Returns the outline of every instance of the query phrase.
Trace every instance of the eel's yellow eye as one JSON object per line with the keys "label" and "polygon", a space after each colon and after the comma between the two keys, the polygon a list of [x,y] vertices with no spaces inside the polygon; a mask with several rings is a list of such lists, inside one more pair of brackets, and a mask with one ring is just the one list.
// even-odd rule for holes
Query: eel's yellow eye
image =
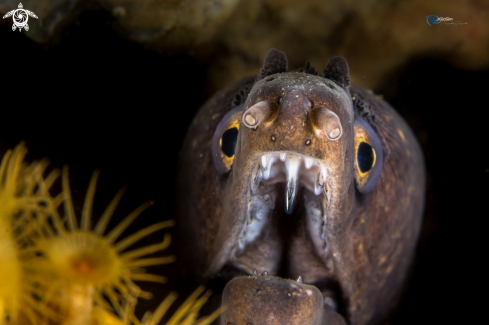
{"label": "eel's yellow eye", "polygon": [[354,130],[355,166],[355,179],[357,188],[361,194],[366,194],[371,191],[378,180],[383,166],[383,153],[380,141],[377,135],[370,125],[366,121],[359,117],[355,122]]}
{"label": "eel's yellow eye", "polygon": [[218,125],[213,136],[212,153],[215,167],[218,173],[222,175],[230,171],[235,158],[235,155],[238,143],[238,138],[243,106],[242,104],[229,112],[224,116]]}
{"label": "eel's yellow eye", "polygon": [[222,135],[220,139],[220,146],[222,154],[222,158],[225,165],[230,169],[233,162],[235,153],[238,136],[239,130],[239,124],[235,123],[230,126]]}
{"label": "eel's yellow eye", "polygon": [[366,177],[371,170],[374,166],[376,162],[376,157],[375,150],[366,139],[360,139],[356,145],[356,161],[357,171],[361,177]]}

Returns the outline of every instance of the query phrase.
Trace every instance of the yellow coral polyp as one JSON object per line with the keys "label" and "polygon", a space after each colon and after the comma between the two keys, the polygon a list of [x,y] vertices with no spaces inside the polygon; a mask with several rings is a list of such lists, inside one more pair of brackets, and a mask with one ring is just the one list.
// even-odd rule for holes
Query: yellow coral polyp
{"label": "yellow coral polyp", "polygon": [[[154,232],[173,225],[173,221],[160,222],[139,231],[119,241],[116,241],[127,228],[152,202],[148,202],[137,208],[104,236],[105,230],[115,209],[123,194],[124,190],[119,191],[102,215],[95,227],[91,230],[92,209],[96,183],[98,176],[98,172],[94,173],[88,188],[79,227],[74,211],[68,179],[68,170],[66,166],[62,173],[63,196],[64,208],[66,216],[64,221],[54,208],[49,223],[43,224],[43,229],[40,233],[42,237],[35,241],[35,253],[41,256],[39,262],[47,280],[51,282],[51,295],[55,297],[67,297],[67,299],[55,299],[67,316],[65,318],[70,319],[75,309],[79,312],[91,312],[93,304],[109,307],[103,296],[107,297],[120,316],[122,313],[121,304],[125,301],[139,297],[151,298],[150,293],[141,290],[133,281],[149,281],[162,283],[166,281],[165,277],[145,273],[141,268],[154,265],[170,263],[174,260],[174,256],[164,257],[141,258],[144,256],[167,248],[170,243],[170,236],[166,233],[163,242],[125,252],[127,248],[141,239]],[[86,304],[86,309],[81,308],[80,300]],[[86,295],[87,290],[93,290],[93,295]],[[75,324],[66,320],[65,324]]]}
{"label": "yellow coral polyp", "polygon": [[47,161],[35,162],[30,165],[23,165],[23,159],[27,151],[22,142],[13,151],[9,150],[4,156],[0,166],[0,324],[18,324],[19,319],[26,320],[31,324],[38,324],[46,315],[53,319],[57,316],[51,309],[42,304],[42,297],[35,298],[36,274],[32,270],[28,252],[29,246],[25,239],[33,233],[32,225],[45,219],[48,213],[41,208],[51,199],[48,192],[49,188],[56,177],[57,171],[52,172],[45,180],[42,175],[47,165]]}
{"label": "yellow coral polyp", "polygon": [[62,236],[54,238],[37,243],[39,250],[45,252],[53,267],[57,270],[60,277],[67,282],[88,285],[100,286],[106,283],[110,283],[112,279],[121,277],[122,263],[113,247],[103,237],[99,237],[92,233],[77,231],[76,232],[64,234]]}
{"label": "yellow coral polyp", "polygon": [[[130,246],[152,233],[173,225],[173,221],[160,222],[119,240],[120,236],[141,213],[153,203],[149,202],[137,208],[106,234],[106,228],[125,190],[119,191],[104,211],[95,227],[91,227],[92,209],[98,172],[93,174],[86,196],[79,225],[72,202],[67,167],[62,172],[62,193],[54,198],[48,192],[60,173],[56,168],[46,177],[42,176],[48,164],[46,160],[27,165],[22,162],[27,150],[23,143],[6,153],[0,165],[0,325],[157,325],[177,297],[176,293],[170,294],[153,313],[148,313],[141,322],[134,316],[134,308],[138,297],[150,298],[150,294],[141,290],[133,281],[166,282],[166,277],[145,273],[144,267],[172,262],[174,257],[144,257],[169,247],[170,235],[166,233],[162,242],[128,251]],[[197,319],[199,311],[210,295],[210,291],[203,294],[205,287],[199,287],[183,304],[169,320],[168,325],[208,325],[220,315],[220,309],[208,316]],[[64,216],[59,216],[60,205],[64,204]]]}
{"label": "yellow coral polyp", "polygon": [[[18,249],[8,233],[2,231],[0,239],[0,313],[3,319],[6,315],[10,315],[16,318],[16,312],[18,309],[23,289],[22,286],[22,270],[20,262],[17,255]],[[0,320],[0,324],[4,323]]]}

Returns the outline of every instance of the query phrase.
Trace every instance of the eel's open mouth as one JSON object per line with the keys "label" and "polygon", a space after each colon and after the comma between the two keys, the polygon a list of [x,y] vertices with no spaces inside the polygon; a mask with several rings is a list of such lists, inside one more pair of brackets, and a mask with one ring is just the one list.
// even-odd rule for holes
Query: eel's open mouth
{"label": "eel's open mouth", "polygon": [[[281,197],[285,202],[285,210],[286,214],[292,214],[297,203],[299,188],[304,188],[304,200],[307,215],[311,217],[310,224],[312,233],[317,234],[321,237],[319,241],[324,241],[324,229],[317,229],[318,226],[324,228],[323,212],[330,198],[331,191],[328,181],[328,174],[326,165],[318,159],[287,151],[265,153],[259,158],[257,163],[250,175],[250,199],[247,212],[247,220],[238,240],[238,247],[241,252],[247,244],[252,242],[258,237],[275,207],[275,200],[281,201]],[[277,192],[282,187],[276,185],[285,183],[285,195]]]}
{"label": "eel's open mouth", "polygon": [[[346,303],[340,300],[342,296],[341,289],[333,274],[332,261],[326,236],[326,211],[332,194],[328,176],[328,166],[319,159],[288,151],[268,152],[260,156],[250,173],[249,186],[249,198],[245,223],[239,236],[233,256],[221,273],[228,282],[236,275],[250,275],[256,267],[260,275],[265,270],[271,275],[287,278],[302,276],[307,284],[315,286],[322,296],[321,306],[343,317]],[[312,261],[316,265],[325,264],[310,268],[304,260]],[[287,283],[291,280],[281,280]]]}

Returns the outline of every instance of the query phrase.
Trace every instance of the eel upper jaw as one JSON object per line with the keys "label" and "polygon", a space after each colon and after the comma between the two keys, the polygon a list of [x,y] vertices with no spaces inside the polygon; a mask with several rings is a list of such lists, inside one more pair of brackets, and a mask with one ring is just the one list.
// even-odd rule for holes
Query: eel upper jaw
{"label": "eel upper jaw", "polygon": [[280,174],[285,175],[286,187],[286,211],[289,215],[292,211],[299,186],[303,186],[317,196],[323,193],[329,195],[326,187],[327,173],[326,164],[315,158],[306,156],[298,153],[286,151],[264,153],[266,154],[261,155],[258,163],[252,173],[250,179],[250,190],[252,195],[256,195],[260,182],[273,183],[283,181]]}

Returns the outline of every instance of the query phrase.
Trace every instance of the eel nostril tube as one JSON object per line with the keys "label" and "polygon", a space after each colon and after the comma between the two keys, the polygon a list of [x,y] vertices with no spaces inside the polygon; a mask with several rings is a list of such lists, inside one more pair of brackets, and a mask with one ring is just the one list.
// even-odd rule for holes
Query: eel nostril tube
{"label": "eel nostril tube", "polygon": [[336,141],[341,137],[342,133],[342,129],[341,124],[339,118],[335,113],[330,110],[326,108],[322,107],[322,108],[317,109],[315,116],[315,124],[317,128],[324,132],[327,138],[331,141]]}
{"label": "eel nostril tube", "polygon": [[261,101],[250,107],[243,115],[242,121],[245,126],[249,128],[256,128],[260,123],[264,121],[270,116],[271,110],[271,104],[265,101]]}

